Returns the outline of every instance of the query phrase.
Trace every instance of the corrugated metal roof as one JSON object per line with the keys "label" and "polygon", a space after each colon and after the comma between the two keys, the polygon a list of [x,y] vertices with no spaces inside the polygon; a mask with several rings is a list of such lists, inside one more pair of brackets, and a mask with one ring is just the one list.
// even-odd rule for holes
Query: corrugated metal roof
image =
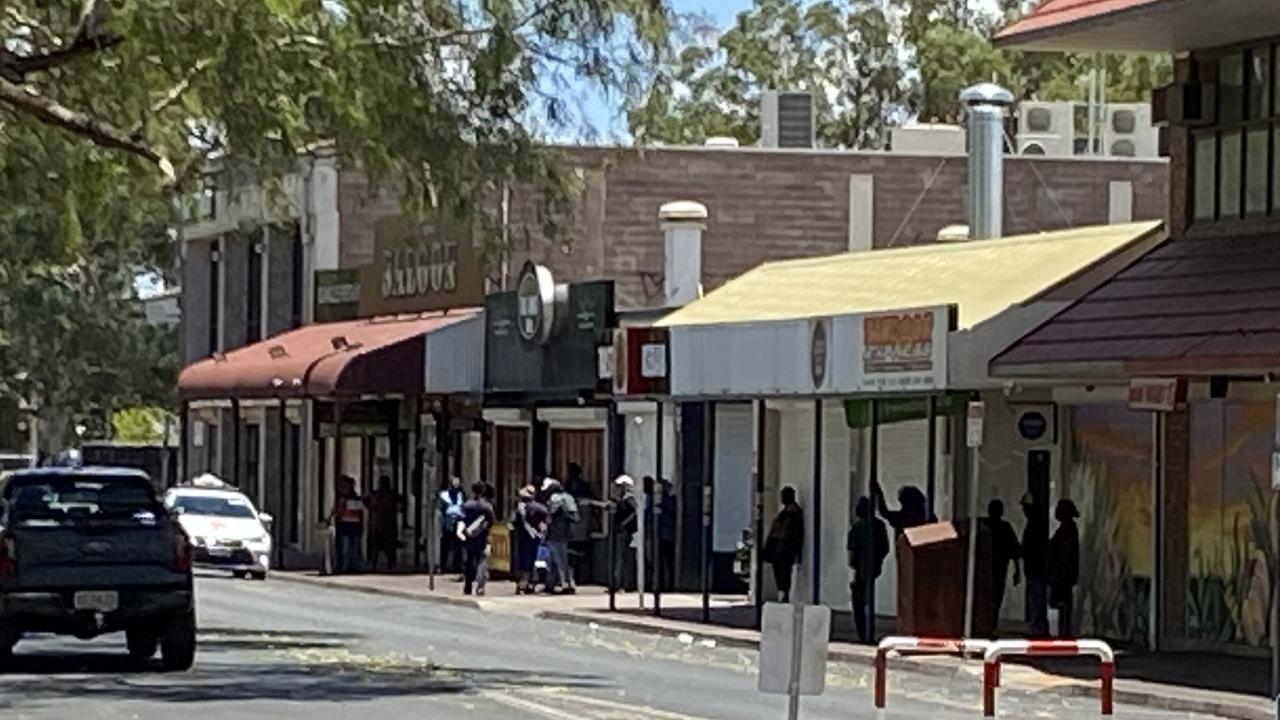
{"label": "corrugated metal roof", "polygon": [[657,322],[661,326],[705,325],[825,316],[946,305],[958,306],[958,328],[969,328],[1016,304],[1025,302],[1158,229],[1160,222],[1147,222],[1093,227],[991,240],[842,254],[834,256],[767,263],[752,270]]}
{"label": "corrugated metal roof", "polygon": [[[1271,37],[1280,30],[1280,16],[1276,12],[1275,0],[1043,0],[1040,4],[995,35],[996,44],[1040,51],[1084,51],[1088,50],[1173,52],[1231,45],[1259,38]],[[1212,18],[1214,22],[1206,23],[1204,18]]]}
{"label": "corrugated metal roof", "polygon": [[1096,20],[1106,16],[1144,6],[1155,4],[1163,0],[1043,0],[1016,21],[996,33],[996,39],[1009,40],[1017,36],[1059,28],[1088,20]]}
{"label": "corrugated metal roof", "polygon": [[997,375],[1055,374],[1068,371],[1077,376],[1124,376],[1132,374],[1227,374],[1231,372],[1262,372],[1280,368],[1280,260],[1274,235],[1167,241],[997,356],[991,366]]}

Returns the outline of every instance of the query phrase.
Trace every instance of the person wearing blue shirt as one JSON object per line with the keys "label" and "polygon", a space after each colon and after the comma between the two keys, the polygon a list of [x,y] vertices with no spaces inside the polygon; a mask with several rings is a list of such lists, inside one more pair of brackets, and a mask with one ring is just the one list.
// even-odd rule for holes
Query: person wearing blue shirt
{"label": "person wearing blue shirt", "polygon": [[457,523],[463,519],[463,506],[467,500],[461,486],[461,479],[455,476],[451,478],[451,486],[439,492],[439,502],[441,517],[441,555],[440,560],[441,572],[456,573],[461,571],[461,554],[462,548],[456,532]]}

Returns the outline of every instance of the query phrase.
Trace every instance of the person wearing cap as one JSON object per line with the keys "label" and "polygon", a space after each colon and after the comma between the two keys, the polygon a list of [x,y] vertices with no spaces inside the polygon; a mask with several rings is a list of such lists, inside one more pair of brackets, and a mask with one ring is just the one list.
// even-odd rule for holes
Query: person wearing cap
{"label": "person wearing cap", "polygon": [[1073,638],[1074,588],[1079,583],[1080,541],[1076,519],[1081,517],[1076,506],[1070,499],[1062,499],[1057,504],[1054,515],[1059,524],[1049,543],[1047,557],[1049,592],[1049,605],[1058,610],[1058,638]]}
{"label": "person wearing cap", "polygon": [[566,491],[557,479],[548,477],[543,482],[543,493],[549,496],[548,511],[550,516],[546,538],[550,553],[550,576],[548,586],[550,591],[571,594],[576,593],[576,585],[570,563],[569,546],[573,536],[573,528],[579,519],[577,502],[570,493]]}
{"label": "person wearing cap", "polygon": [[612,516],[613,549],[615,555],[611,558],[614,590],[626,590],[633,585],[635,574],[635,550],[633,546],[634,536],[638,529],[638,506],[634,492],[635,484],[633,477],[623,474],[614,480],[615,506]]}
{"label": "person wearing cap", "polygon": [[535,500],[536,492],[532,484],[519,489],[517,507],[513,521],[514,536],[516,540],[516,561],[517,579],[516,590],[517,594],[531,594],[535,588],[534,574],[538,548],[542,541],[547,518],[547,511],[545,506]]}
{"label": "person wearing cap", "polygon": [[1022,497],[1020,503],[1026,522],[1022,535],[1021,545],[1025,583],[1025,595],[1026,619],[1033,637],[1049,637],[1047,552],[1050,533],[1047,520],[1047,509],[1038,504],[1030,492]]}

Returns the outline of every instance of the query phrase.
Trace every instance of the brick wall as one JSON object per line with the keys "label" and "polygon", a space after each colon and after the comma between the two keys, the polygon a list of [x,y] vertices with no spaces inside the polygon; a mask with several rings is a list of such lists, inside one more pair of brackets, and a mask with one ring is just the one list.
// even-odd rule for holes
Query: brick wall
{"label": "brick wall", "polygon": [[[658,208],[668,201],[690,199],[706,204],[710,215],[704,243],[704,283],[708,291],[764,261],[844,252],[848,249],[850,174],[874,176],[874,247],[881,248],[931,242],[944,226],[966,223],[967,166],[965,157],[816,151],[682,149],[561,148],[563,163],[579,170],[582,188],[576,216],[560,237],[548,238],[537,228],[536,199],[527,189],[513,189],[510,203],[511,273],[528,257],[548,265],[559,280],[607,277],[617,280],[620,308],[650,307],[662,302],[663,240],[657,221]],[[1006,160],[1006,235],[1107,222],[1109,182],[1123,180],[1134,185],[1134,219],[1164,219],[1168,200],[1168,166],[1165,162],[1104,159],[1030,159],[1013,157]],[[392,195],[369,196],[367,183],[356,173],[342,172],[339,182],[343,266],[372,261],[374,219],[399,212],[399,203]]]}

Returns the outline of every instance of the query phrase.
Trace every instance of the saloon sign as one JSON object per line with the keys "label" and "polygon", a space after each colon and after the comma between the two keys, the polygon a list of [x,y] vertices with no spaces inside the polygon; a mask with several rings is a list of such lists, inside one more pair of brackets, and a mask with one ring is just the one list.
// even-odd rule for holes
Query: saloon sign
{"label": "saloon sign", "polygon": [[862,371],[866,387],[871,390],[914,389],[928,389],[945,385],[945,340],[949,327],[944,310],[934,308],[865,315],[862,320]]}
{"label": "saloon sign", "polygon": [[378,221],[374,226],[375,243],[373,263],[360,268],[360,291],[359,316],[368,316],[423,312],[481,305],[484,300],[484,269],[468,226],[443,219],[421,224],[404,217],[393,217]]}

